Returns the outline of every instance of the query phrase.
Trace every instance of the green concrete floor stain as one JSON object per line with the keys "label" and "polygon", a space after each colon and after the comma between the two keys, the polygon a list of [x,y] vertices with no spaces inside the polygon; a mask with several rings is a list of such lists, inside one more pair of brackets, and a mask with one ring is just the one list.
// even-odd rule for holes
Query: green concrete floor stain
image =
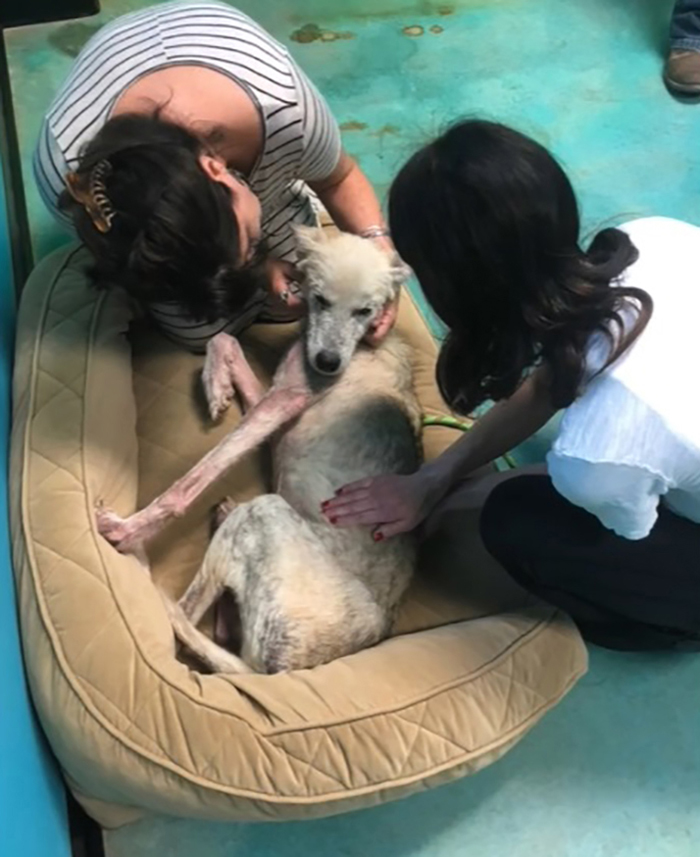
{"label": "green concrete floor stain", "polygon": [[[238,4],[284,43],[325,94],[342,127],[345,145],[361,164],[383,198],[398,167],[419,146],[452,121],[464,115],[479,115],[510,123],[551,147],[569,170],[580,196],[585,232],[639,216],[659,214],[700,222],[700,106],[677,102],[665,92],[659,76],[672,0],[457,0],[448,3],[405,0],[241,0]],[[107,835],[109,857],[149,857],[160,852],[176,857],[390,857],[693,857],[700,851],[700,781],[700,661],[690,656],[675,658],[630,657],[594,651],[590,676],[519,746],[495,766],[470,779],[408,801],[340,819],[280,826],[220,825],[168,820],[150,821]],[[7,36],[20,133],[27,166],[43,109],[94,24],[147,5],[143,0],[104,0],[100,19],[12,31]],[[30,179],[28,187],[34,242],[40,256],[64,239],[44,212]],[[523,460],[541,457],[547,442],[547,432],[520,452]],[[322,38],[323,33],[352,34],[353,38]],[[300,29],[315,38],[293,39]]]}
{"label": "green concrete floor stain", "polygon": [[301,44],[306,44],[317,40],[324,41],[334,41],[340,39],[351,39],[355,38],[355,34],[350,31],[337,31],[321,29],[317,24],[306,24],[301,27],[290,34],[290,39]]}
{"label": "green concrete floor stain", "polygon": [[324,0],[305,0],[305,2],[287,4],[285,11],[291,20],[300,20],[304,16],[321,18],[326,22],[337,20],[348,20],[373,21],[392,18],[417,16],[424,17],[447,17],[466,10],[491,9],[497,6],[516,5],[524,0],[457,0],[457,2],[430,2],[430,0],[380,0],[341,0],[332,4]]}

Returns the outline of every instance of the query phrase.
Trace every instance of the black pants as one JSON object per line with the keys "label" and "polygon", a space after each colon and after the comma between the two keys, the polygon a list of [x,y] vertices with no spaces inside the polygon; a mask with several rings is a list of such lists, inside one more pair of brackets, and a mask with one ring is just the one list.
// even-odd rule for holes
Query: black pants
{"label": "black pants", "polygon": [[488,551],[525,589],[566,611],[575,621],[584,637],[592,643],[618,650],[657,650],[675,648],[700,651],[700,526],[662,508],[652,533],[641,541],[629,541],[604,528],[595,516],[569,503],[556,492],[548,476],[517,476],[496,487],[486,502],[481,517],[481,536]]}
{"label": "black pants", "polygon": [[671,48],[678,50],[700,50],[700,0],[676,0],[672,16],[670,31]]}

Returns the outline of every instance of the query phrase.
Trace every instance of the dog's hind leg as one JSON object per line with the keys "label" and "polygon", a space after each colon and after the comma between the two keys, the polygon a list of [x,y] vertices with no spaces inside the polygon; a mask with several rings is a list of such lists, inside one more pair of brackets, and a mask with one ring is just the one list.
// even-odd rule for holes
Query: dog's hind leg
{"label": "dog's hind leg", "polygon": [[[251,672],[243,660],[218,644],[217,640],[211,640],[196,628],[210,607],[224,596],[226,588],[239,599],[245,594],[246,558],[236,546],[239,535],[246,542],[246,526],[248,519],[246,504],[237,507],[229,498],[217,507],[217,513],[222,518],[217,523],[215,534],[199,570],[178,603],[172,601],[161,592],[176,638],[207,667],[215,672],[234,673]],[[226,532],[220,534],[222,527]]]}
{"label": "dog's hind leg", "polygon": [[224,570],[219,562],[211,562],[211,557],[208,551],[199,570],[178,603],[184,614],[193,625],[197,626],[211,606],[221,597],[225,588]]}
{"label": "dog's hind leg", "polygon": [[247,665],[264,674],[313,667],[377,642],[383,634],[384,615],[361,580],[343,570],[342,561],[319,535],[319,528],[327,528],[325,524],[313,524],[300,515],[280,495],[265,495],[236,508],[226,519],[212,540],[206,559],[212,565],[213,573],[235,597],[239,607],[242,630],[241,656]]}
{"label": "dog's hind leg", "polygon": [[179,604],[172,601],[166,595],[162,594],[163,600],[176,637],[191,652],[211,671],[230,674],[248,673],[252,671],[242,659],[221,647],[196,628]]}
{"label": "dog's hind leg", "polygon": [[226,496],[214,509],[212,515],[212,535],[216,532],[226,519],[234,510],[239,504],[229,496]]}

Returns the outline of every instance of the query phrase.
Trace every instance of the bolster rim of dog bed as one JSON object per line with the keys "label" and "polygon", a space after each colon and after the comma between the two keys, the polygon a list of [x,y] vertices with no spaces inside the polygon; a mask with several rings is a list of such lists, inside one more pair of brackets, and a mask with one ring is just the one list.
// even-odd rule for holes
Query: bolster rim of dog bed
{"label": "bolster rim of dog bed", "polygon": [[[275,676],[209,676],[193,671],[176,659],[172,632],[158,592],[136,560],[118,555],[96,532],[92,510],[99,498],[124,515],[137,507],[141,456],[157,455],[157,440],[137,436],[137,425],[159,406],[158,381],[146,371],[133,378],[131,346],[126,335],[132,312],[119,291],[97,291],[87,284],[85,250],[73,246],[56,251],[36,268],[23,292],[18,322],[11,480],[13,549],[24,652],[31,690],[41,722],[72,790],[93,817],[107,827],[119,826],[147,812],[224,820],[275,820],[311,818],[373,805],[474,772],[498,759],[568,692],[586,668],[586,651],[572,623],[555,609],[535,603],[516,611],[446,623],[392,638],[381,645],[311,671]],[[419,337],[420,384],[433,390],[422,397],[427,412],[441,410],[431,380],[436,349],[413,303],[405,297],[403,313]],[[435,430],[430,442],[438,449],[453,439],[448,430]],[[167,373],[168,362],[158,356],[151,363]]]}

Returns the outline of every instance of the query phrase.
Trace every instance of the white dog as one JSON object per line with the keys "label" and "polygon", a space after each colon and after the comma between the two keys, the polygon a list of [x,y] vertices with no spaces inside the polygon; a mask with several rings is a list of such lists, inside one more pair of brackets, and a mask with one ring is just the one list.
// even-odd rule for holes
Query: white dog
{"label": "white dog", "polygon": [[[362,340],[396,296],[397,287],[389,258],[371,242],[352,235],[326,236],[322,229],[299,230],[300,266],[309,315],[300,341],[293,346],[276,373],[272,387],[266,393],[248,365],[237,342],[226,334],[215,338],[209,346],[203,379],[213,418],[219,416],[237,392],[247,412],[241,424],[181,480],[142,511],[123,521],[107,510],[98,510],[98,528],[120,551],[136,550],[169,520],[180,515],[222,471],[274,434],[275,492],[230,509],[214,535],[201,568],[178,605],[167,603],[177,637],[214,671],[269,673],[311,667],[371,646],[389,634],[398,605],[415,567],[413,537],[405,535],[377,543],[368,528],[334,528],[321,513],[321,503],[344,484],[383,473],[412,473],[420,464],[420,412],[413,388],[408,347],[393,333],[374,349]],[[215,644],[195,628],[205,612],[226,588],[234,594],[240,610],[243,642],[240,659]]]}

